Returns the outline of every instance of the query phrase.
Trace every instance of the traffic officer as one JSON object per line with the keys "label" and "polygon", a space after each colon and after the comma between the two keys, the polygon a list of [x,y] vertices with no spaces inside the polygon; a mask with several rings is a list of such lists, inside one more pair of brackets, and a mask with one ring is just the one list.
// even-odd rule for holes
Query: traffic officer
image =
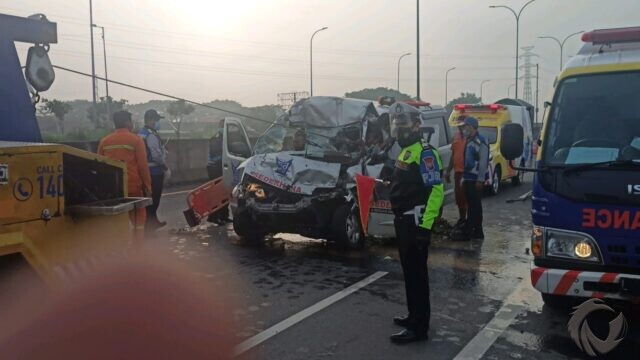
{"label": "traffic officer", "polygon": [[159,221],[157,214],[157,210],[159,206],[162,195],[166,173],[168,169],[166,162],[166,150],[158,131],[160,128],[160,120],[164,118],[155,109],[150,109],[145,112],[144,117],[145,126],[137,133],[144,141],[146,147],[149,170],[151,178],[152,204],[146,208],[147,214],[147,222],[146,226],[148,231],[153,231],[166,225],[166,221]]}
{"label": "traffic officer", "polygon": [[[133,124],[131,114],[127,111],[119,111],[113,114],[113,119],[116,130],[113,133],[104,137],[100,142],[98,148],[98,154],[120,161],[125,162],[127,167],[128,193],[128,197],[142,197],[151,195],[151,179],[147,160],[147,156],[144,142],[140,137],[132,132],[133,128]],[[129,215],[134,228],[136,246],[139,246],[144,238],[144,230],[146,218],[146,208],[138,208],[131,211]]]}
{"label": "traffic officer", "polygon": [[401,344],[428,339],[430,316],[429,281],[427,263],[431,232],[435,220],[439,215],[444,199],[444,190],[442,182],[442,162],[437,150],[424,141],[422,134],[420,113],[418,109],[403,103],[396,103],[389,108],[392,134],[402,149],[395,164],[390,183],[390,201],[395,216],[394,223],[399,253],[404,276],[408,315],[394,318],[396,324],[405,327],[405,330],[391,336],[393,342]]}
{"label": "traffic officer", "polygon": [[466,199],[468,204],[468,213],[464,231],[465,240],[476,239],[484,239],[483,226],[482,194],[487,176],[489,157],[489,146],[487,141],[478,131],[478,119],[471,117],[467,117],[464,121],[463,134],[467,139],[464,156],[464,169],[462,181]]}

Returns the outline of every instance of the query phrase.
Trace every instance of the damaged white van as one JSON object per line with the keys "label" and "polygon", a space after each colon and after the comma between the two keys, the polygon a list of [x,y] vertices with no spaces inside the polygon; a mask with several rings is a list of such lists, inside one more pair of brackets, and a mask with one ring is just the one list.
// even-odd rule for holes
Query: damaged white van
{"label": "damaged white van", "polygon": [[[311,238],[326,239],[351,249],[361,248],[365,242],[365,233],[371,236],[393,237],[393,215],[385,210],[385,197],[375,199],[380,211],[375,215],[376,207],[371,207],[372,217],[367,219],[369,229],[362,229],[361,215],[358,209],[357,192],[354,178],[357,173],[377,178],[384,171],[393,166],[393,154],[399,151],[389,136],[388,117],[380,116],[385,110],[371,101],[334,97],[313,97],[298,102],[258,139],[252,152],[241,121],[227,118],[225,122],[223,150],[223,173],[225,184],[233,189],[230,206],[233,216],[234,231],[240,236],[252,241],[259,241],[269,234],[282,233],[294,233]],[[432,109],[433,118],[423,117],[433,145],[439,146],[444,162],[450,158],[449,133],[445,111],[441,107]]]}

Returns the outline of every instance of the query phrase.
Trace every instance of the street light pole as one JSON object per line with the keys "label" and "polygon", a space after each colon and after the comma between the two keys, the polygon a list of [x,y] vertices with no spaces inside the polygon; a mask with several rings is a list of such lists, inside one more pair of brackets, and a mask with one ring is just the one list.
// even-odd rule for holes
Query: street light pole
{"label": "street light pole", "polygon": [[530,0],[524,5],[522,7],[519,12],[516,13],[516,11],[510,7],[502,5],[496,6],[490,6],[490,8],[504,8],[512,12],[516,19],[516,56],[515,79],[516,83],[515,92],[515,98],[518,99],[518,92],[519,70],[519,21],[523,11],[525,8],[536,0]]}
{"label": "street light pole", "polygon": [[515,84],[511,84],[508,88],[508,96],[506,97],[510,98],[510,93],[512,88],[515,87]]}
{"label": "street light pole", "polygon": [[90,24],[90,33],[91,55],[92,77],[92,105],[93,103],[92,111],[93,119],[98,125],[97,108],[97,103],[95,69],[94,46],[93,21],[93,11],[92,0],[89,0]]}
{"label": "street light pole", "polygon": [[446,71],[445,78],[445,101],[444,106],[447,106],[448,104],[448,78],[449,72],[456,69],[456,67],[452,67]]}
{"label": "street light pole", "polygon": [[411,55],[410,51],[409,53],[406,53],[400,56],[398,60],[397,71],[397,90],[399,93],[400,89],[400,63],[403,57]]}
{"label": "street light pole", "polygon": [[107,113],[108,119],[111,119],[111,99],[109,95],[109,85],[107,67],[106,41],[105,38],[105,30],[103,26],[98,26],[94,24],[93,26],[101,29],[102,33],[103,49],[104,61],[105,83],[106,92],[107,108]]}
{"label": "street light pole", "polygon": [[328,27],[323,27],[323,28],[316,30],[312,35],[310,41],[310,96],[313,96],[313,39],[318,32],[328,29]]}
{"label": "street light pole", "polygon": [[481,82],[480,89],[480,99],[481,103],[484,103],[483,98],[483,87],[485,83],[490,82],[490,80],[484,80]]}
{"label": "street light pole", "polygon": [[417,80],[416,89],[416,96],[417,100],[421,100],[420,93],[420,8],[419,4],[420,0],[416,0],[416,21],[417,19],[416,26],[416,38],[417,50],[416,48],[417,54],[416,58],[417,60],[417,65],[416,82]]}
{"label": "street light pole", "polygon": [[540,64],[536,64],[536,114],[535,123],[539,122],[538,121],[538,112],[540,111],[538,105],[540,104],[538,101],[538,97],[540,94]]}
{"label": "street light pole", "polygon": [[561,41],[555,37],[551,36],[540,36],[539,39],[548,39],[553,40],[559,45],[560,49],[560,71],[562,71],[564,61],[563,60],[563,50],[564,46],[568,39],[569,39],[574,36],[584,33],[584,31],[580,31],[575,33],[571,34],[566,37],[565,37],[563,41]]}

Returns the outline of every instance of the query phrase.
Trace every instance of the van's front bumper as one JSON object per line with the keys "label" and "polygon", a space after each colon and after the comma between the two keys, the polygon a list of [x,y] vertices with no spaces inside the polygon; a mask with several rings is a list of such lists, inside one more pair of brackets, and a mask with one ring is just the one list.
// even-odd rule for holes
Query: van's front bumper
{"label": "van's front bumper", "polygon": [[531,280],[533,287],[542,293],[556,295],[596,298],[606,298],[624,300],[632,300],[636,301],[640,300],[640,275],[620,273],[557,269],[540,267],[536,266],[532,262],[531,273]]}

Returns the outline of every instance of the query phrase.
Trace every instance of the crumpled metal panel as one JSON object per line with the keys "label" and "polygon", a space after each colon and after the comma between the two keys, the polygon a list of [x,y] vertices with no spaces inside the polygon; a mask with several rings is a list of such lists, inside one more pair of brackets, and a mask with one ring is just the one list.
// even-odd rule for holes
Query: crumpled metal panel
{"label": "crumpled metal panel", "polygon": [[251,176],[267,184],[290,192],[307,195],[311,195],[316,188],[336,188],[340,172],[340,164],[333,164],[309,159],[284,153],[274,153],[253,156],[244,163],[244,174]]}
{"label": "crumpled metal panel", "polygon": [[277,121],[284,124],[305,124],[309,126],[324,127],[337,127],[355,123],[362,124],[368,120],[377,118],[378,114],[375,106],[372,101],[346,98],[336,97],[318,96],[301,100],[296,103]]}

